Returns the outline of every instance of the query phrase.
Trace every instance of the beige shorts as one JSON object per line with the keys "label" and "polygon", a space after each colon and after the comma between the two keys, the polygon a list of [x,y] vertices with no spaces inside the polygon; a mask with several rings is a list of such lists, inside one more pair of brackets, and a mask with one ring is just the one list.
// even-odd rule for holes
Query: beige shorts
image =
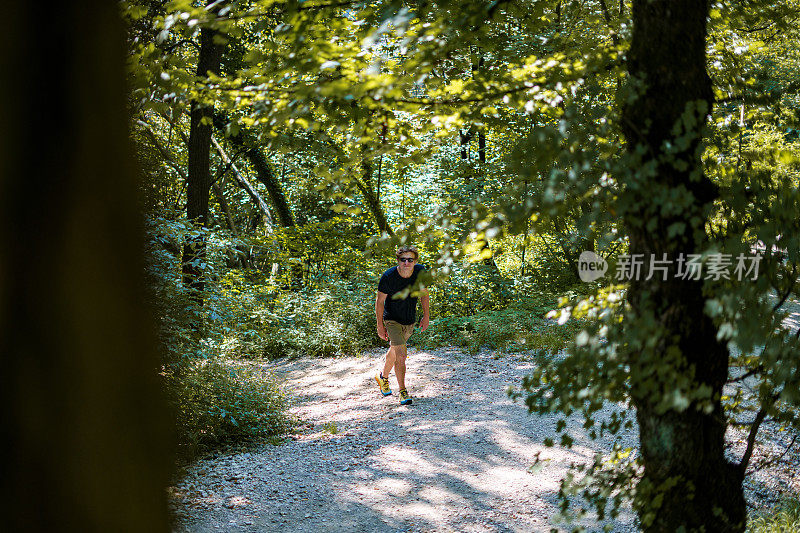
{"label": "beige shorts", "polygon": [[396,346],[405,345],[407,340],[411,335],[414,329],[414,324],[405,325],[392,320],[384,320],[384,325],[388,335],[391,346]]}

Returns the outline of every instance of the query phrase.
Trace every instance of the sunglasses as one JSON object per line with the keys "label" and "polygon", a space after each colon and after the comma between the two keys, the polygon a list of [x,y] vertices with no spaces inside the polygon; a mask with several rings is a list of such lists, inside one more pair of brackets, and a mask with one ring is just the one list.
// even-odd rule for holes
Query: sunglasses
{"label": "sunglasses", "polygon": [[415,262],[415,258],[402,257],[398,259],[401,262],[411,263]]}

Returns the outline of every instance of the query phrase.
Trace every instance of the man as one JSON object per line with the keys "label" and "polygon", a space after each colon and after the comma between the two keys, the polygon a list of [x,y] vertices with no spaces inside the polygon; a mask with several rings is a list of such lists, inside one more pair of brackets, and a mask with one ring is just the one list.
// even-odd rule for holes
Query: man
{"label": "man", "polygon": [[[417,299],[409,294],[404,298],[392,298],[395,294],[413,286],[419,273],[425,268],[418,264],[418,249],[414,246],[400,246],[396,251],[397,265],[384,272],[379,282],[375,308],[377,325],[377,334],[381,339],[390,341],[390,346],[385,356],[385,362],[382,372],[374,376],[383,396],[391,395],[391,390],[388,377],[393,367],[399,388],[400,405],[412,405],[412,399],[406,389],[405,380],[407,351],[406,343],[414,329]],[[422,289],[419,295],[423,310],[423,316],[420,322],[420,330],[425,331],[429,324],[429,298],[426,290]]]}

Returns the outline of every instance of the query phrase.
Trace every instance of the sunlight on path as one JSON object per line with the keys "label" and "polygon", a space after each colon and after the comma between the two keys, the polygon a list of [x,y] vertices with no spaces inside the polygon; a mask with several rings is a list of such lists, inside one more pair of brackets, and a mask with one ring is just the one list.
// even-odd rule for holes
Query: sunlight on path
{"label": "sunlight on path", "polygon": [[[428,352],[410,351],[407,381],[415,405],[399,406],[393,377],[393,396],[381,397],[372,377],[380,365],[381,353],[375,351],[359,357],[282,361],[266,365],[285,379],[289,389],[299,400],[293,411],[309,425],[304,432],[283,446],[263,446],[243,457],[233,454],[223,468],[219,460],[199,461],[197,468],[213,471],[232,467],[246,482],[215,487],[207,482],[208,474],[189,474],[177,489],[189,502],[193,493],[221,493],[216,504],[207,502],[202,512],[190,512],[177,531],[310,531],[513,531],[526,532],[549,531],[556,510],[559,481],[571,462],[585,462],[609,443],[583,439],[571,450],[543,447],[542,440],[553,433],[556,418],[530,416],[524,407],[509,400],[504,390],[531,370],[531,364],[507,356],[495,358],[489,352],[471,356],[449,349]],[[630,512],[612,523],[615,531],[634,531]],[[535,474],[527,471],[539,452],[546,465]],[[231,505],[233,497],[250,504]],[[586,523],[593,530],[598,524]]]}

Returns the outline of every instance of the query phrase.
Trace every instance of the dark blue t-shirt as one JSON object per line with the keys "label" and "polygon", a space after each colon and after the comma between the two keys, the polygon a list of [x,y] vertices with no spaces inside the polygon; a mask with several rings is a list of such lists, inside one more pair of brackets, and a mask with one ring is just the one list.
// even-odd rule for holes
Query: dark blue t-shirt
{"label": "dark blue t-shirt", "polygon": [[416,263],[412,275],[408,278],[404,278],[398,273],[397,266],[391,268],[384,272],[380,279],[378,286],[378,291],[388,295],[385,301],[383,316],[383,320],[393,320],[405,325],[414,324],[416,316],[416,306],[418,298],[410,296],[404,299],[392,299],[393,295],[414,284],[419,273],[424,270],[424,266]]}

